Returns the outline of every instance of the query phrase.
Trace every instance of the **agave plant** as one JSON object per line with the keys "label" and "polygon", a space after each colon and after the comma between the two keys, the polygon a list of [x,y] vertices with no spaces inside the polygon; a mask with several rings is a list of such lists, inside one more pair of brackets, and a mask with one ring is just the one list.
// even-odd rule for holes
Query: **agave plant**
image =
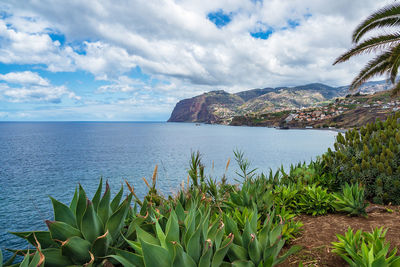
{"label": "agave plant", "polygon": [[313,216],[324,215],[333,209],[332,208],[331,203],[332,199],[332,195],[326,191],[328,190],[314,184],[315,185],[305,187],[305,191],[300,197],[298,205],[299,209],[301,213],[311,214]]}
{"label": "agave plant", "polygon": [[352,267],[370,267],[377,266],[396,267],[400,266],[400,257],[396,256],[397,250],[396,248],[390,251],[390,243],[385,241],[385,237],[387,230],[383,230],[383,226],[382,228],[375,228],[372,233],[366,232],[359,230],[354,233],[350,227],[344,236],[337,234],[338,242],[332,242],[333,247],[332,251],[342,257]]}
{"label": "agave plant", "polygon": [[234,237],[232,234],[224,237],[224,225],[217,220],[210,223],[210,209],[204,206],[200,207],[193,205],[188,212],[184,212],[182,207],[178,201],[177,208],[171,210],[169,217],[165,225],[159,222],[160,217],[152,217],[154,229],[145,230],[138,224],[135,230],[136,236],[135,240],[125,239],[129,246],[129,250],[114,249],[116,254],[108,256],[124,266],[180,266],[184,267],[189,266],[221,266],[228,250],[232,243]]}
{"label": "agave plant", "polygon": [[284,255],[279,255],[286,241],[282,237],[283,224],[279,224],[277,225],[273,223],[273,219],[275,216],[274,210],[258,232],[258,228],[257,217],[257,211],[255,210],[251,220],[246,220],[242,235],[239,231],[236,222],[231,218],[225,215],[224,216],[225,229],[226,233],[233,233],[234,237],[233,243],[230,247],[228,253],[228,257],[233,266],[262,266],[271,267],[283,262],[286,258],[302,248],[298,246],[292,246]]}
{"label": "agave plant", "polygon": [[41,252],[44,258],[45,266],[52,266],[83,265],[96,264],[103,261],[104,257],[112,253],[113,247],[117,247],[123,244],[123,239],[120,232],[124,230],[124,223],[130,209],[132,194],[121,202],[123,194],[123,186],[112,200],[109,186],[107,182],[104,194],[101,197],[102,189],[102,181],[101,179],[98,188],[92,200],[88,200],[85,192],[81,185],[79,185],[79,190],[75,190],[75,193],[70,205],[68,206],[51,197],[54,213],[54,221],[47,220],[46,223],[49,231],[12,232],[12,234],[25,239],[34,246],[41,245],[41,251],[37,247],[37,252]]}
{"label": "agave plant", "polygon": [[332,205],[338,211],[347,213],[351,216],[367,216],[366,212],[366,208],[368,204],[365,200],[365,188],[358,184],[349,185],[347,182],[343,188],[342,193],[333,194],[335,200]]}

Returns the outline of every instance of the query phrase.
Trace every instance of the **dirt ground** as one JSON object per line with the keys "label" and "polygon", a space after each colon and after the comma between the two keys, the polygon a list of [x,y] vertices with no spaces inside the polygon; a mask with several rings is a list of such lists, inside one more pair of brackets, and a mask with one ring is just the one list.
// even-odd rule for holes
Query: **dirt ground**
{"label": "dirt ground", "polygon": [[386,206],[378,206],[381,208],[386,207],[392,209],[392,213],[387,212],[382,209],[368,213],[368,218],[360,217],[349,217],[345,215],[337,214],[331,214],[324,216],[315,217],[302,215],[297,218],[304,224],[302,234],[291,243],[294,245],[299,245],[304,248],[295,255],[290,256],[281,267],[290,266],[298,266],[300,261],[306,266],[324,266],[335,267],[348,265],[341,257],[331,252],[331,242],[337,241],[336,234],[344,234],[350,226],[354,230],[362,229],[364,231],[369,231],[377,227],[389,228],[386,235],[386,240],[390,242],[392,248],[395,246],[400,249],[400,207]]}

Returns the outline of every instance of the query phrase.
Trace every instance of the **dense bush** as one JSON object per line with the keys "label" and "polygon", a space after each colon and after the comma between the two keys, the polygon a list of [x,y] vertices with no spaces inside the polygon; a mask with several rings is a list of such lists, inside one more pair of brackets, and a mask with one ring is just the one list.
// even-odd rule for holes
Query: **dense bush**
{"label": "dense bush", "polygon": [[328,149],[327,153],[322,156],[326,167],[326,172],[331,173],[338,178],[336,179],[341,186],[347,183],[360,183],[366,187],[365,195],[367,199],[376,203],[385,203],[400,204],[400,122],[399,124],[400,112],[382,122],[378,119],[375,123],[370,123],[358,130],[355,129],[347,131],[344,136],[339,132],[334,145],[334,150]]}

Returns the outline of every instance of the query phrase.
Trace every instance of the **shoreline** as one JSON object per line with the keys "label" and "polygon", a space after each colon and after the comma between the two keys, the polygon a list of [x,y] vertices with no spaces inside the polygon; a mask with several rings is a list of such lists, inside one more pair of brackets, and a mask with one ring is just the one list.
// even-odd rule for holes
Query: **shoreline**
{"label": "shoreline", "polygon": [[297,127],[293,127],[283,128],[271,126],[253,125],[234,125],[219,123],[196,122],[168,122],[167,120],[167,123],[191,123],[197,125],[195,126],[199,126],[203,124],[206,125],[218,125],[236,127],[252,127],[269,128],[279,130],[314,130],[331,131],[340,133],[344,133],[354,128],[313,128]]}

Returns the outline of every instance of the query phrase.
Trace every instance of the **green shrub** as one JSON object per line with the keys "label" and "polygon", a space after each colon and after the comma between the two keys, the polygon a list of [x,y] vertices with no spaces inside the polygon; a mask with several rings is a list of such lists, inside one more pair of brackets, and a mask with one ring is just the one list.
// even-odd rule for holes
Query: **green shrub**
{"label": "green shrub", "polygon": [[360,231],[359,229],[355,234],[350,227],[344,236],[339,234],[336,235],[339,242],[332,242],[333,247],[332,251],[342,257],[352,267],[361,267],[384,266],[393,267],[400,266],[400,257],[396,255],[398,249],[395,248],[389,252],[390,243],[385,241],[385,237],[387,230],[383,230],[383,228],[375,228],[372,233]]}
{"label": "green shrub", "polygon": [[312,216],[324,215],[333,210],[331,205],[332,199],[332,195],[326,191],[328,190],[314,184],[315,185],[304,187],[304,193],[300,196],[298,204],[298,208],[299,212],[314,215]]}
{"label": "green shrub", "polygon": [[344,135],[338,133],[334,146],[334,150],[329,149],[322,157],[326,173],[331,173],[336,177],[339,186],[343,186],[347,183],[362,183],[365,187],[365,195],[366,199],[377,203],[390,203],[400,205],[400,125],[397,121],[400,117],[400,113],[396,113],[395,115],[388,117],[386,121],[382,123],[379,119],[374,123],[370,123],[363,127],[361,127],[359,131],[355,129],[347,131]]}
{"label": "green shrub", "polygon": [[335,200],[332,205],[338,212],[343,212],[348,214],[351,216],[367,216],[366,212],[366,208],[368,204],[365,200],[364,187],[358,184],[350,185],[346,183],[342,190],[342,192],[333,194]]}

